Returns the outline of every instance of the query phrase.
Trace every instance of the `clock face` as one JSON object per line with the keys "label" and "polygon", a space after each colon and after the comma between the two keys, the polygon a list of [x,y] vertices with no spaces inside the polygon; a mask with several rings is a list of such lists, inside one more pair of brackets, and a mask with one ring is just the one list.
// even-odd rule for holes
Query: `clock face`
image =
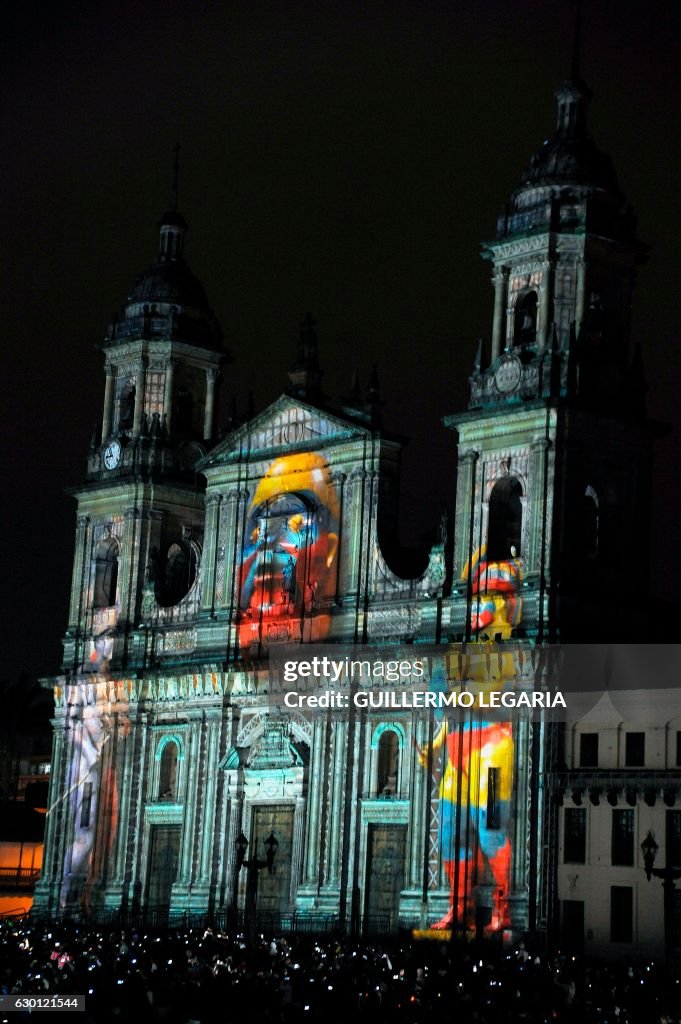
{"label": "clock face", "polygon": [[509,355],[503,357],[494,375],[494,382],[499,392],[504,393],[508,393],[514,391],[518,386],[520,382],[522,374],[521,365],[516,355]]}
{"label": "clock face", "polygon": [[121,448],[120,444],[117,440],[113,440],[107,447],[104,452],[103,459],[105,467],[110,470],[115,468],[119,463],[121,456]]}

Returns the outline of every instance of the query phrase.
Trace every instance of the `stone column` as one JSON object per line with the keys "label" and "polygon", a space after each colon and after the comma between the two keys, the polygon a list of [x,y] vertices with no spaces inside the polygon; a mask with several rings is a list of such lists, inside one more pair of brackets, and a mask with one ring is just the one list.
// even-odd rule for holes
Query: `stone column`
{"label": "stone column", "polygon": [[495,295],[494,305],[491,362],[493,363],[499,356],[504,338],[503,337],[504,318],[507,301],[507,293],[509,273],[509,267],[502,266],[497,268],[492,280],[494,285]]}
{"label": "stone column", "polygon": [[576,270],[576,294],[575,317],[575,326],[577,335],[583,325],[586,307],[586,267],[585,260],[581,257],[577,259]]}
{"label": "stone column", "polygon": [[341,595],[341,559],[344,553],[343,549],[344,537],[344,525],[343,521],[345,512],[344,503],[345,496],[344,491],[344,487],[347,477],[345,473],[338,471],[331,473],[331,483],[335,487],[339,502],[338,544],[338,548],[336,553],[335,570],[336,581],[335,584],[335,598],[337,603]]}
{"label": "stone column", "polygon": [[213,438],[214,422],[214,412],[216,383],[218,376],[218,370],[214,368],[210,368],[206,370],[206,396],[203,435],[204,440],[209,442]]}
{"label": "stone column", "polygon": [[545,260],[542,265],[542,281],[540,293],[540,299],[539,320],[537,338],[539,351],[543,351],[549,342],[550,321],[553,286],[553,274],[554,264],[552,260]]}
{"label": "stone column", "polygon": [[336,885],[340,880],[340,859],[342,836],[344,783],[346,758],[348,754],[348,722],[339,721],[332,724],[333,745],[332,762],[333,766],[331,807],[329,816],[327,837],[328,867],[326,874],[326,882]]}
{"label": "stone column", "polygon": [[110,436],[111,428],[113,404],[115,372],[114,366],[110,364],[106,364],[105,369],[106,378],[102,427],[102,443]]}
{"label": "stone column", "polygon": [[206,495],[205,502],[206,515],[205,517],[204,548],[202,559],[202,610],[213,611],[215,603],[215,582],[218,552],[218,535],[220,520],[220,507],[222,499],[221,494],[211,493]]}
{"label": "stone column", "polygon": [[341,584],[347,597],[356,597],[361,586],[363,554],[360,546],[366,543],[366,538],[362,537],[364,511],[365,507],[365,495],[364,484],[368,473],[360,468],[353,471],[350,476],[350,499],[351,509],[349,534],[344,545],[346,570],[345,575],[345,585]]}
{"label": "stone column", "polygon": [[225,840],[225,852],[226,850],[224,877],[225,892],[224,905],[228,907],[234,904],[237,887],[236,868],[236,841],[240,833],[241,813],[242,800],[232,794],[230,798],[229,823]]}
{"label": "stone column", "polygon": [[137,715],[127,711],[122,712],[124,719],[119,741],[121,748],[120,764],[121,770],[119,820],[116,852],[110,885],[121,887],[123,882],[125,871],[131,801],[132,777],[135,769],[134,758],[135,754],[136,722]]}
{"label": "stone column", "polygon": [[88,543],[88,527],[91,519],[86,515],[79,515],[77,521],[77,528],[74,557],[74,563],[69,614],[69,627],[79,627],[83,608],[85,601],[85,593],[88,583],[86,571],[89,567],[89,560],[86,556]]}
{"label": "stone column", "polygon": [[548,525],[544,523],[545,462],[545,454],[550,442],[545,438],[541,438],[531,443],[530,484],[530,502],[528,528],[528,548],[526,566],[528,573],[541,571],[542,547],[542,540],[544,531]]}
{"label": "stone column", "polygon": [[459,454],[458,465],[456,526],[455,533],[455,555],[453,571],[454,580],[460,580],[469,557],[469,551],[476,546],[471,537],[473,511],[476,499],[476,466],[480,453],[472,449]]}
{"label": "stone column", "polygon": [[127,823],[127,847],[125,855],[124,877],[129,874],[129,885],[124,895],[133,907],[141,904],[141,880],[145,875],[146,865],[142,861],[143,852],[149,836],[149,826],[145,826],[144,808],[147,797],[145,790],[147,780],[153,778],[149,757],[154,755],[150,738],[149,715],[140,712],[133,726],[132,737],[134,741],[134,747],[130,780],[130,808]]}
{"label": "stone column", "polygon": [[295,900],[295,896],[301,877],[301,865],[303,853],[303,844],[305,813],[305,801],[303,796],[297,796],[294,815],[294,824],[292,848],[291,887],[289,897],[292,902]]}
{"label": "stone column", "polygon": [[[219,539],[219,551],[224,547],[224,583],[221,589],[222,596],[220,600],[216,592],[216,606],[237,609],[239,597],[237,586],[239,575],[239,563],[243,541],[244,519],[250,492],[246,489],[238,490],[234,489],[227,494],[226,507],[223,501]],[[216,581],[220,583],[220,568],[219,563],[216,569]],[[220,590],[216,583],[216,591]]]}
{"label": "stone column", "polygon": [[201,820],[199,861],[197,876],[198,884],[205,888],[206,902],[211,878],[213,840],[215,827],[216,789],[220,722],[220,710],[214,709],[206,714],[206,735],[203,795],[203,804]]}
{"label": "stone column", "polygon": [[145,384],[147,359],[140,359],[136,365],[136,384],[134,414],[133,427],[133,435],[138,437],[141,431],[145,400]]}
{"label": "stone column", "polygon": [[324,755],[328,723],[319,719],[314,722],[307,800],[307,827],[305,837],[304,880],[309,885],[316,886],[319,874],[320,835],[321,823],[320,817],[323,800],[324,773]]}
{"label": "stone column", "polygon": [[138,589],[137,575],[139,570],[140,558],[140,529],[141,511],[135,507],[129,507],[124,510],[124,530],[121,547],[125,557],[121,558],[119,565],[119,577],[118,592],[120,596],[120,606],[119,623],[126,621],[134,621],[136,597]]}
{"label": "stone column", "polygon": [[183,839],[177,880],[182,889],[182,898],[185,900],[192,875],[198,792],[197,776],[201,758],[201,722],[194,719],[189,721],[189,729],[186,734],[187,746],[185,757],[185,769],[186,775],[182,802],[184,806]]}
{"label": "stone column", "polygon": [[527,927],[529,871],[535,869],[529,862],[529,832],[530,775],[533,769],[531,761],[531,728],[529,720],[525,718],[516,721],[513,731],[514,735],[514,750],[513,783],[509,832],[511,843],[510,891],[507,895],[507,902],[513,928],[515,932]]}
{"label": "stone column", "polygon": [[174,371],[180,361],[175,358],[169,358],[166,364],[165,375],[164,393],[163,416],[165,420],[166,429],[169,435],[171,431],[173,391],[173,383]]}
{"label": "stone column", "polygon": [[[421,891],[423,884],[424,859],[429,838],[429,819],[430,805],[426,806],[428,785],[427,768],[420,765],[416,749],[411,750],[412,758],[413,783],[410,796],[410,815],[411,819],[409,859],[409,887]],[[428,718],[413,714],[411,725],[415,743],[419,750],[427,751],[428,742]],[[410,746],[405,745],[402,755],[405,759],[410,751]]]}
{"label": "stone column", "polygon": [[51,766],[53,770],[50,776],[44,843],[44,852],[41,876],[36,886],[34,897],[34,908],[48,911],[57,907],[60,881],[62,872],[61,863],[57,855],[58,851],[59,823],[62,801],[67,798],[62,775],[65,720],[58,717],[54,722]]}

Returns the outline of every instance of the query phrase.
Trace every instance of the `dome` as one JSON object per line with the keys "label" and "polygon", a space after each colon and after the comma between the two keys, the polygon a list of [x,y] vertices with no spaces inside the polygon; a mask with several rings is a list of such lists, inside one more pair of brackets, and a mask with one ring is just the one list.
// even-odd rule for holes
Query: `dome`
{"label": "dome", "polygon": [[601,189],[615,195],[620,195],[614,170],[610,158],[599,150],[588,136],[577,138],[566,138],[558,134],[546,142],[541,149],[535,153],[522,177],[522,187],[531,187],[557,185],[576,185]]}
{"label": "dome", "polygon": [[209,305],[205,291],[184,260],[183,253],[187,224],[178,210],[170,210],[163,215],[159,225],[160,233],[158,254],[154,264],[137,278],[127,299],[122,316],[110,325],[107,338],[112,343],[127,341],[136,337],[174,339],[184,343],[214,349],[222,348],[222,335],[220,327]]}
{"label": "dome", "polygon": [[610,193],[613,198],[621,198],[610,158],[599,150],[587,133],[586,112],[592,94],[582,80],[576,76],[563,82],[556,92],[556,129],[553,137],[545,142],[541,149],[534,154],[522,178],[521,188],[559,185],[572,185],[602,190]]}
{"label": "dome", "polygon": [[620,191],[610,157],[597,147],[587,132],[586,113],[591,94],[588,88],[577,76],[562,83],[556,92],[557,111],[555,132],[532,157],[522,176],[520,185],[502,209],[497,222],[497,239],[548,231],[566,231],[585,230],[615,238],[632,238],[635,230],[635,219],[631,210],[624,208],[624,197]]}
{"label": "dome", "polygon": [[159,302],[192,307],[196,310],[208,310],[208,301],[204,289],[181,257],[171,262],[159,261],[138,277],[128,298],[128,303],[148,303]]}

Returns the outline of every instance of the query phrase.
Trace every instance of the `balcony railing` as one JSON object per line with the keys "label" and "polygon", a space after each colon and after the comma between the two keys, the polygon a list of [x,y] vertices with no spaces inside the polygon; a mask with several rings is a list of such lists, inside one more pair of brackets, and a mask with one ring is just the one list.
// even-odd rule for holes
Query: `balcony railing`
{"label": "balcony railing", "polygon": [[642,794],[646,803],[653,807],[659,794],[668,806],[673,806],[681,791],[681,770],[639,769],[624,768],[610,769],[583,768],[556,772],[550,776],[550,785],[555,795],[559,798],[570,792],[573,800],[579,804],[583,796],[591,800],[592,805],[598,804],[602,795],[614,806],[617,802],[619,793],[623,793],[626,800],[632,807],[637,801],[638,795]]}
{"label": "balcony railing", "polygon": [[34,885],[40,875],[40,869],[16,867],[0,867],[0,888],[5,889],[31,889]]}

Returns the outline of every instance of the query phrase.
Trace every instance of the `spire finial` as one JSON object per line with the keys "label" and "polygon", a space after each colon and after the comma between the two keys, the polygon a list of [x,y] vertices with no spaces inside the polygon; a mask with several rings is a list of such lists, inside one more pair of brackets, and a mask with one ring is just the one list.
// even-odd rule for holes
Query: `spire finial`
{"label": "spire finial", "polygon": [[297,348],[297,357],[295,362],[288,372],[289,379],[291,384],[290,392],[304,398],[319,397],[322,372],[319,367],[316,322],[308,311],[301,324],[300,331],[300,336]]}
{"label": "spire finial", "polygon": [[179,173],[180,169],[179,158],[180,146],[177,142],[174,148],[173,177],[172,200],[171,206],[172,210],[177,211],[179,204]]}

